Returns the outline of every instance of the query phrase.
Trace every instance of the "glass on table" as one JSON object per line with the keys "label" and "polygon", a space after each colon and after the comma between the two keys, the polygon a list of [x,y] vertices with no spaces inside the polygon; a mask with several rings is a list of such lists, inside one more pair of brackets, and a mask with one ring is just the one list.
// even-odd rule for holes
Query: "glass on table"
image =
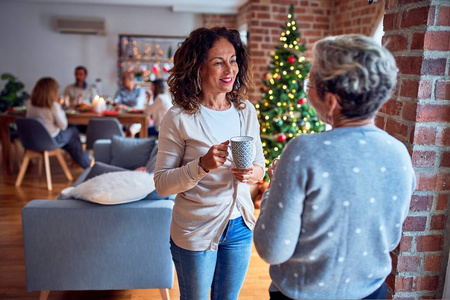
{"label": "glass on table", "polygon": [[60,95],[58,101],[61,106],[62,109],[65,110],[69,109],[70,108],[70,104],[69,97],[68,95],[64,96],[65,95]]}

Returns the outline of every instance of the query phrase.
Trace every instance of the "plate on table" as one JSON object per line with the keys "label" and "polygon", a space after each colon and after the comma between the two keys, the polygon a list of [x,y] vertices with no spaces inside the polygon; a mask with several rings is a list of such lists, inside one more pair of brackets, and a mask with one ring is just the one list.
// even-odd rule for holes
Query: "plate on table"
{"label": "plate on table", "polygon": [[119,113],[119,111],[113,110],[104,110],[103,113],[103,115],[118,115]]}
{"label": "plate on table", "polygon": [[69,115],[77,114],[79,112],[73,109],[67,109],[69,110],[65,110],[65,113]]}
{"label": "plate on table", "polygon": [[94,108],[94,106],[93,105],[89,105],[84,103],[82,103],[76,106],[76,110],[80,112],[89,112],[93,110]]}
{"label": "plate on table", "polygon": [[128,109],[127,112],[130,113],[143,113],[143,111],[144,110],[140,109],[130,108],[132,109]]}
{"label": "plate on table", "polygon": [[8,113],[11,114],[21,114],[26,111],[25,107],[21,106],[16,106],[18,107],[12,107],[7,110]]}

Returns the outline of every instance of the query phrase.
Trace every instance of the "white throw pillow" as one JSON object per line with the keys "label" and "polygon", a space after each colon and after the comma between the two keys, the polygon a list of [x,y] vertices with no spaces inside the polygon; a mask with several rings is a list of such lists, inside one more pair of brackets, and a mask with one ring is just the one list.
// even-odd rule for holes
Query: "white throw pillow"
{"label": "white throw pillow", "polygon": [[59,198],[66,199],[75,198],[105,205],[110,205],[126,203],[141,200],[147,195],[155,189],[153,178],[153,175],[146,172],[138,171],[120,171],[118,172],[106,173],[90,179],[82,183],[75,187],[71,187],[64,189],[61,193]]}

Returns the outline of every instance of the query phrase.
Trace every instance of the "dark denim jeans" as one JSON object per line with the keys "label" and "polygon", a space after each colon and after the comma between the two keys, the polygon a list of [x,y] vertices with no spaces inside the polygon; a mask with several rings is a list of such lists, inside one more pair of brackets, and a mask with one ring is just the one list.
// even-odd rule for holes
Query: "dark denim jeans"
{"label": "dark denim jeans", "polygon": [[83,151],[82,145],[77,127],[73,126],[74,125],[69,125],[66,130],[60,132],[54,139],[58,143],[63,143],[64,145],[62,148],[67,151],[75,162],[83,168],[86,169],[90,164],[90,158],[87,153]]}
{"label": "dark denim jeans", "polygon": [[217,251],[208,250],[202,251],[191,251],[180,248],[171,240],[171,251],[178,277],[181,300],[205,300],[209,299],[209,292],[211,289],[211,300],[217,300],[238,299],[240,290],[243,284],[250,260],[252,248],[252,237],[253,233],[245,224],[242,217],[229,221],[225,230],[221,237]]}

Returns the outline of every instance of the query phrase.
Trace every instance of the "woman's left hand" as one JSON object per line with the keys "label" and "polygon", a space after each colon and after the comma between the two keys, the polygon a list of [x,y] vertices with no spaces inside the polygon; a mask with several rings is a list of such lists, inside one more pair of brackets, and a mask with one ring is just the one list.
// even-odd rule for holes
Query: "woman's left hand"
{"label": "woman's left hand", "polygon": [[238,181],[244,183],[253,183],[257,182],[253,179],[254,167],[253,165],[247,169],[244,169],[232,168],[231,171],[236,179]]}

